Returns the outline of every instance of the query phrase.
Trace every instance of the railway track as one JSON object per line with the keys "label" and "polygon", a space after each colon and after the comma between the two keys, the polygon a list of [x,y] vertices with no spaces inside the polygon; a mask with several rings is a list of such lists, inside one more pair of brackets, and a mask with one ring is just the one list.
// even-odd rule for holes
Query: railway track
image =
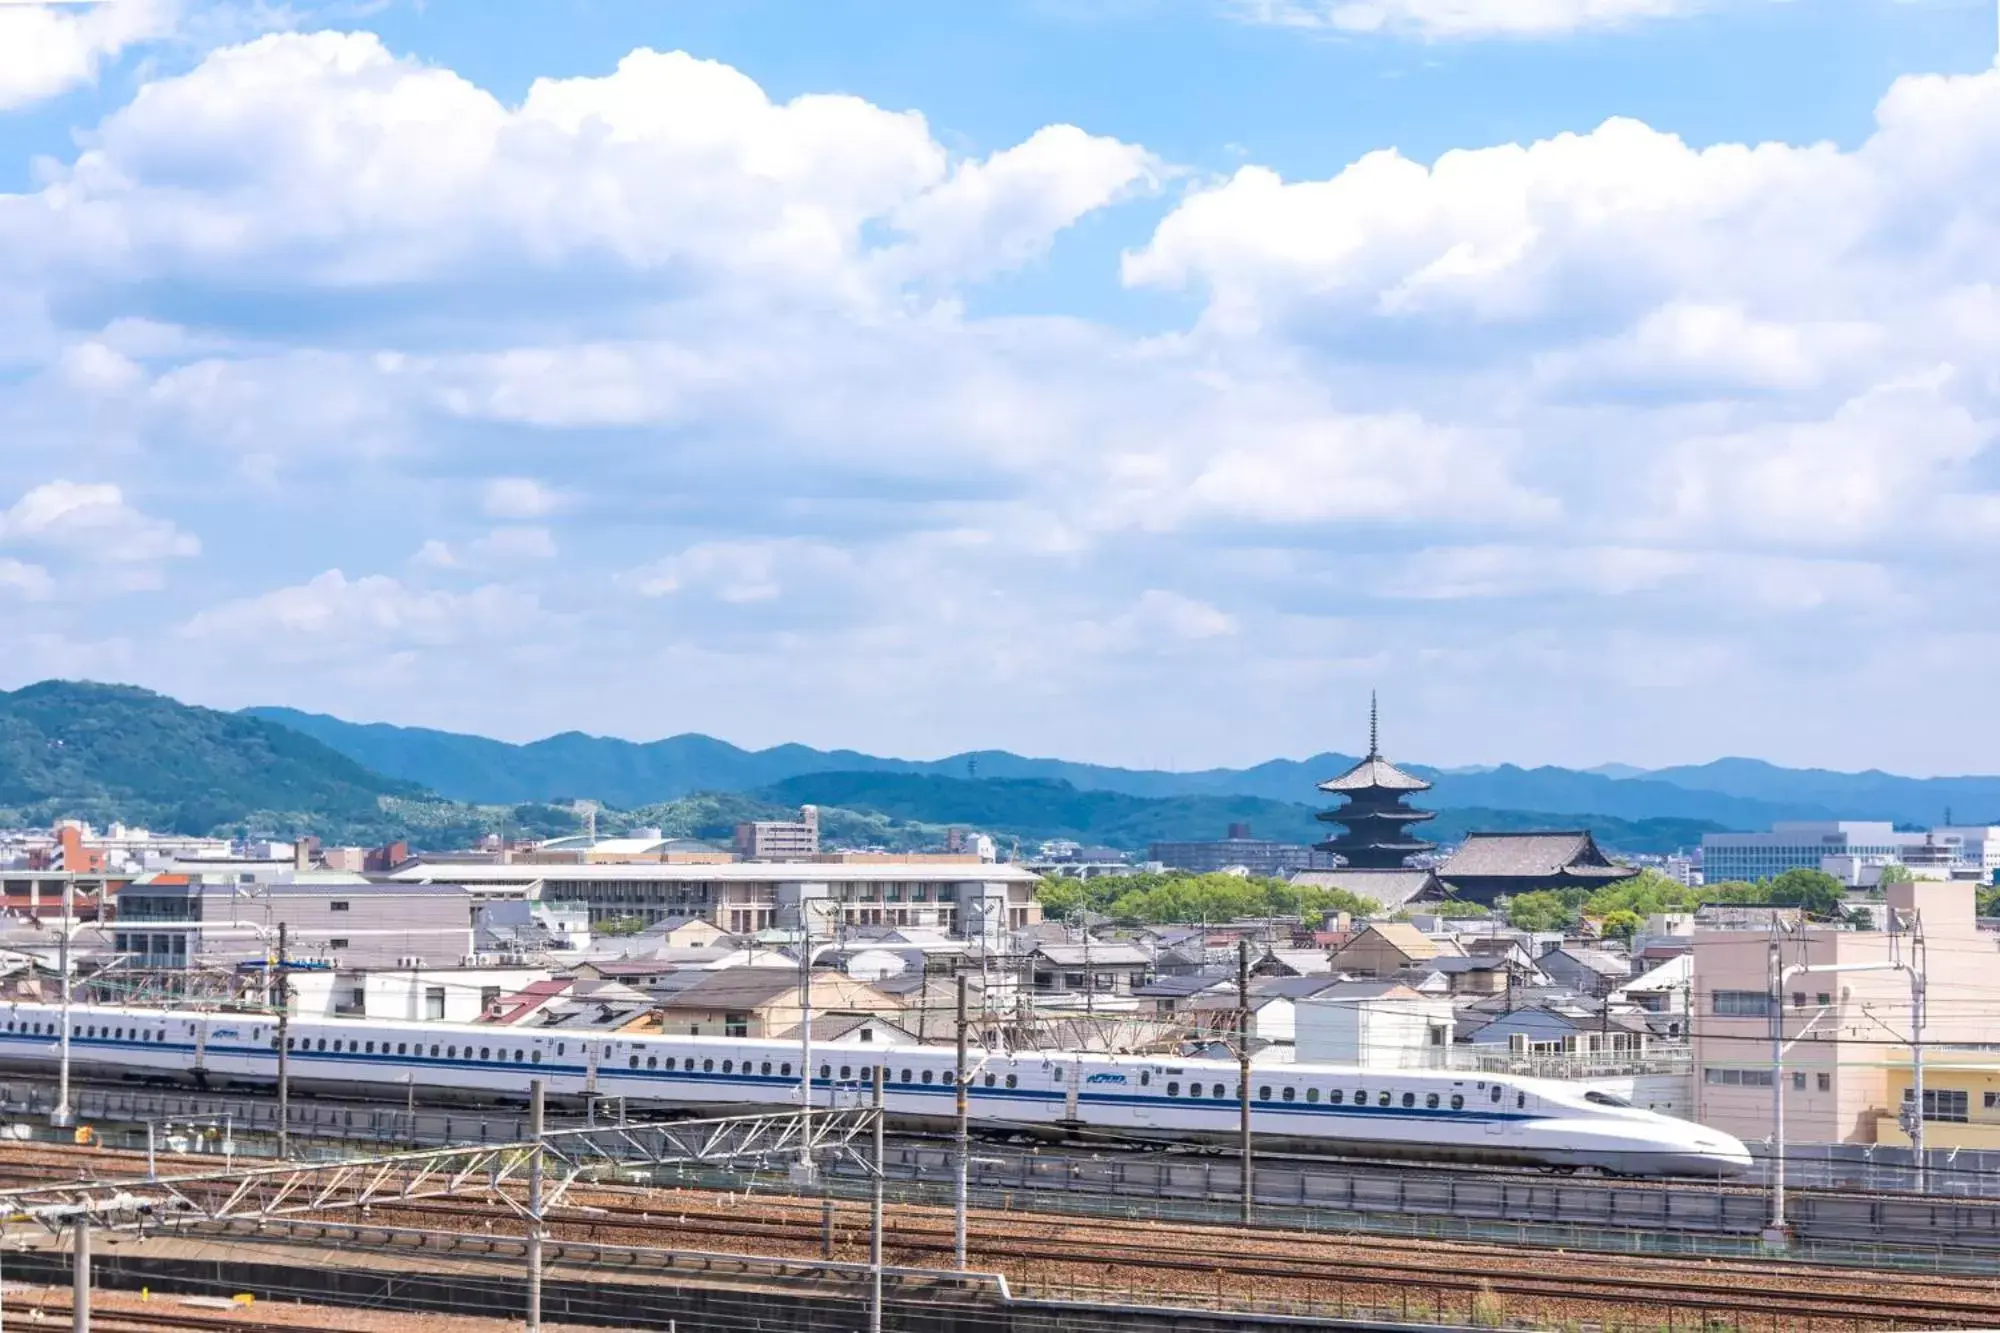
{"label": "railway track", "polygon": [[[1401,1254],[1359,1253],[1349,1245],[1337,1256],[1300,1255],[1295,1248],[1315,1239],[1266,1233],[1253,1239],[1233,1230],[1100,1221],[1079,1225],[985,1213],[975,1219],[970,1259],[976,1269],[999,1269],[1014,1277],[1094,1275],[1131,1288],[1165,1293],[1177,1286],[1208,1292],[1210,1275],[1236,1290],[1283,1290],[1325,1294],[1380,1289],[1450,1293],[1453,1309],[1464,1295],[1540,1304],[1576,1303],[1710,1315],[1783,1313],[1790,1319],[1870,1327],[1955,1328],[2000,1326],[2000,1283],[1928,1279],[1899,1282],[1895,1295],[1882,1294],[1875,1276],[1837,1272],[1812,1278],[1766,1266],[1629,1261],[1621,1274],[1594,1260],[1581,1272],[1525,1272],[1518,1251],[1474,1259],[1468,1251],[1408,1250]],[[598,1203],[552,1211],[547,1219],[556,1237],[676,1248],[698,1238],[814,1252],[825,1244],[824,1219],[816,1206],[763,1201],[754,1216],[737,1207],[655,1201],[646,1205]],[[893,1262],[947,1267],[953,1246],[948,1217],[904,1216],[886,1226],[883,1247]],[[417,1204],[374,1210],[372,1216],[452,1217],[501,1224],[514,1220],[506,1210],[481,1211],[454,1204]],[[864,1237],[849,1208],[846,1225],[836,1230],[850,1245]]]}
{"label": "railway track", "polygon": [[[89,1317],[94,1333],[127,1333],[128,1329],[148,1333],[152,1330],[230,1330],[234,1333],[352,1333],[352,1329],[292,1322],[278,1322],[234,1315],[203,1315],[186,1308],[157,1312],[93,1305]],[[9,1301],[3,1308],[8,1320],[39,1321],[32,1326],[53,1328],[65,1326],[73,1314],[69,1303],[37,1303]]]}

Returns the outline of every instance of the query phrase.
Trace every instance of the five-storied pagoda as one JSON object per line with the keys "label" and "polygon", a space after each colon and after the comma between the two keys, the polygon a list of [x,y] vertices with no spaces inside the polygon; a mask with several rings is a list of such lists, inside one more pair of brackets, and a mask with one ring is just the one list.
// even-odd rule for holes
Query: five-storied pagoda
{"label": "five-storied pagoda", "polygon": [[1318,844],[1316,850],[1337,854],[1349,868],[1360,870],[1401,869],[1411,856],[1434,849],[1434,844],[1413,837],[1406,826],[1435,818],[1434,812],[1411,808],[1405,802],[1409,795],[1429,790],[1433,784],[1397,768],[1382,757],[1379,748],[1378,712],[1375,697],[1371,691],[1370,740],[1367,756],[1342,775],[1317,785],[1320,791],[1346,797],[1347,805],[1317,813],[1318,820],[1341,825],[1345,831]]}

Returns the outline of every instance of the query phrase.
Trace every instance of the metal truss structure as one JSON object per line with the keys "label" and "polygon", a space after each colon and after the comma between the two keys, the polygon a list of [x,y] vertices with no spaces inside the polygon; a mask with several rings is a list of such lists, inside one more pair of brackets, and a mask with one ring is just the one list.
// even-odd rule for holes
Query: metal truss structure
{"label": "metal truss structure", "polygon": [[539,1206],[553,1206],[577,1182],[608,1173],[676,1166],[762,1165],[797,1159],[806,1145],[815,1157],[842,1158],[872,1173],[878,1168],[865,1148],[880,1113],[872,1108],[818,1110],[808,1119],[794,1113],[552,1131],[537,1140],[409,1152],[315,1163],[280,1164],[136,1180],[64,1183],[0,1191],[0,1226],[30,1220],[56,1230],[82,1223],[99,1229],[140,1230],[235,1220],[261,1220],[394,1205],[418,1200],[476,1198],[500,1202],[527,1220],[534,1216],[532,1172],[548,1183]]}

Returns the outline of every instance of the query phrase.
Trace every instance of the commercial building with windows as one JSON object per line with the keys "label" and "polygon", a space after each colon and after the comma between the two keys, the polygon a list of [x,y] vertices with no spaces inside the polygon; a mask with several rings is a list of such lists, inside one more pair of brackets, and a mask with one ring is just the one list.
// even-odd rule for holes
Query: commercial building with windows
{"label": "commercial building with windows", "polygon": [[1311,846],[1251,837],[1248,824],[1231,824],[1226,838],[1220,840],[1159,842],[1151,844],[1147,858],[1168,868],[1199,873],[1212,873],[1240,866],[1257,876],[1282,877],[1301,870],[1334,868],[1336,861],[1331,853],[1317,851]]}
{"label": "commercial building with windows", "polygon": [[1778,822],[1766,833],[1720,833],[1703,835],[1702,848],[1704,881],[1709,884],[1770,879],[1792,869],[1822,869],[1822,858],[1843,856],[1900,860],[1906,849],[1924,846],[1927,834],[1897,831],[1891,823],[1863,821],[1825,821],[1821,822]]}
{"label": "commercial building with windows", "polygon": [[[1905,966],[1915,958],[1911,926],[1922,924],[1928,1007],[1923,1036],[1927,1069],[1935,1057],[1941,1071],[1954,1067],[1953,1052],[1979,1050],[1993,1041],[1986,1006],[1964,999],[1985,993],[2000,952],[1994,936],[1978,931],[1974,915],[1975,884],[1959,881],[1915,881],[1888,885],[1884,890],[1895,931],[1803,925],[1779,934],[1766,929],[1696,930],[1691,953],[1696,1119],[1749,1140],[1770,1135],[1774,1077],[1785,1079],[1786,1134],[1793,1142],[1884,1142],[1883,1121],[1894,1124],[1908,1070],[1912,1022],[1911,975]],[[1772,989],[1769,958],[1775,940],[1784,968],[1838,966],[1846,970],[1793,973],[1776,1001],[1787,1046],[1782,1071],[1774,1071],[1771,1056]],[[1990,1087],[1967,1070],[1962,1078],[1939,1078],[1934,1089],[1985,1093]],[[1950,1123],[1960,1109],[1956,1097],[1925,1098],[1936,1119]],[[2000,1129],[2000,1105],[1992,1118]],[[1934,1147],[1949,1141],[1932,1135]]]}
{"label": "commercial building with windows", "polygon": [[815,934],[847,925],[930,927],[965,937],[994,939],[1042,920],[1034,892],[1042,880],[1022,867],[968,862],[891,863],[743,862],[721,865],[679,864],[566,865],[412,863],[391,876],[397,883],[458,883],[479,897],[524,897],[552,904],[581,905],[592,923],[636,919],[649,925],[674,917],[697,917],[735,935],[796,927],[802,907]]}
{"label": "commercial building with windows", "polygon": [[142,877],[120,891],[112,934],[113,949],[134,967],[179,969],[204,964],[224,966],[265,958],[275,950],[280,925],[285,927],[289,956],[301,962],[321,962],[340,968],[459,966],[474,954],[472,894],[453,883],[381,884],[342,874],[305,874],[289,882],[244,883],[236,874],[162,873]]}

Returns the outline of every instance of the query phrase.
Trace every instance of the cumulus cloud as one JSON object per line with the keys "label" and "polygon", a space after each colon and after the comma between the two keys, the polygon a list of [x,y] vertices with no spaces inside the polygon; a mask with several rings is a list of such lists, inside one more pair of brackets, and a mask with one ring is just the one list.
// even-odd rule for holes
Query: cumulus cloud
{"label": "cumulus cloud", "polygon": [[1702,0],[1234,0],[1233,11],[1249,21],[1303,29],[1323,28],[1351,32],[1409,32],[1429,38],[1538,37],[1561,35],[1584,29],[1624,25],[1638,20],[1679,16],[1707,7]]}
{"label": "cumulus cloud", "polygon": [[128,504],[120,487],[106,483],[80,483],[58,480],[33,488],[0,515],[0,543],[55,548],[92,563],[143,564],[196,555],[201,549],[197,538],[178,529],[172,522],[147,516]]}
{"label": "cumulus cloud", "polygon": [[53,581],[45,568],[9,557],[0,557],[0,592],[7,592],[29,600],[44,600],[53,592]]}
{"label": "cumulus cloud", "polygon": [[[531,286],[552,271],[575,274],[605,299],[624,287],[614,274],[642,274],[655,294],[744,293],[866,306],[882,300],[884,278],[992,272],[1039,255],[1056,232],[1152,177],[1157,166],[1143,150],[1059,126],[983,161],[954,163],[918,113],[886,110],[852,96],[808,95],[777,104],[739,70],[677,52],[634,51],[606,76],[537,80],[515,107],[452,72],[393,55],[370,33],[278,34],[212,53],[188,74],[153,82],[97,129],[87,150],[43,190],[0,209],[0,237],[107,282],[170,274],[347,289],[480,275],[482,301],[498,300],[504,274]],[[905,233],[889,264],[871,227]]]}
{"label": "cumulus cloud", "polygon": [[510,520],[540,519],[554,514],[562,505],[562,496],[538,480],[522,477],[502,477],[489,480],[482,491],[482,511],[490,518]]}
{"label": "cumulus cloud", "polygon": [[94,81],[103,63],[133,46],[165,35],[173,28],[177,7],[171,0],[107,0],[103,3],[73,6],[12,2],[0,3],[0,112],[16,109]]}
{"label": "cumulus cloud", "polygon": [[177,630],[182,638],[207,642],[255,645],[260,654],[279,660],[299,660],[345,654],[354,650],[412,647],[441,649],[485,639],[513,637],[526,632],[539,607],[533,595],[494,583],[463,593],[420,588],[381,574],[350,579],[341,569],[330,569],[306,582],[219,604],[192,615]]}

